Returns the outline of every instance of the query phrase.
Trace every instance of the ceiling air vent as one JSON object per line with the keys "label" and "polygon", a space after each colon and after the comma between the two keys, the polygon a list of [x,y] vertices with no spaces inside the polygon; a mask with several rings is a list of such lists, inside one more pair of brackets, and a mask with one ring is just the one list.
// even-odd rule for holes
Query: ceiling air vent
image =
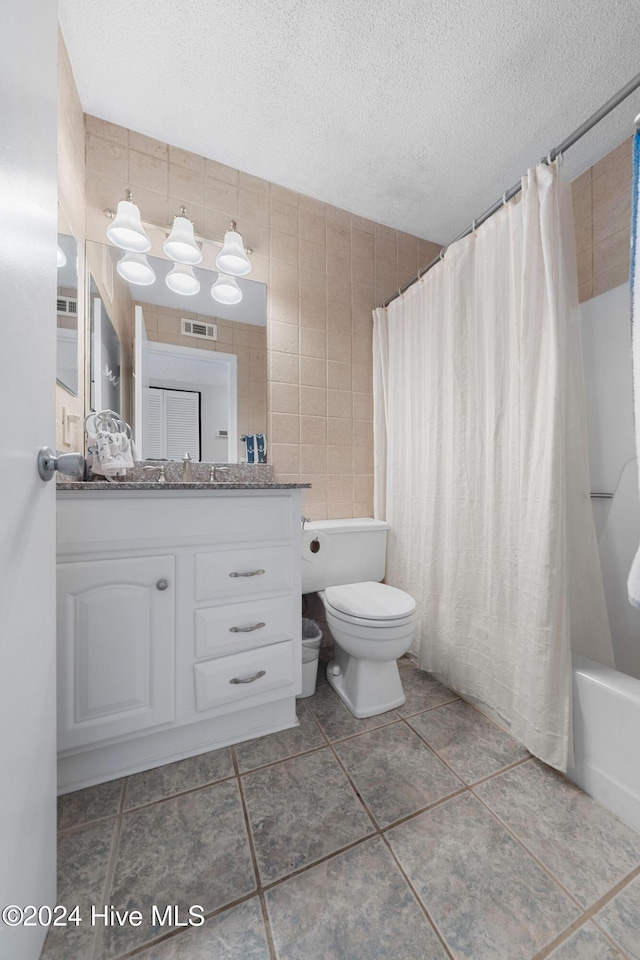
{"label": "ceiling air vent", "polygon": [[205,323],[185,319],[181,319],[181,324],[182,334],[189,336],[208,340],[217,341],[217,324]]}
{"label": "ceiling air vent", "polygon": [[63,297],[57,297],[57,315],[70,316],[77,317],[77,298]]}

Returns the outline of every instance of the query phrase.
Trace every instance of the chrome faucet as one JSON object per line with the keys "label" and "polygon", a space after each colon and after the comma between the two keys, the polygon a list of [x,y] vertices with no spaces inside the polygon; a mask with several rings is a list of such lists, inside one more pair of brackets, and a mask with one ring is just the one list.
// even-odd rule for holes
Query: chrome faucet
{"label": "chrome faucet", "polygon": [[193,482],[192,458],[189,453],[187,451],[182,458],[183,463],[183,467],[182,482],[189,483]]}

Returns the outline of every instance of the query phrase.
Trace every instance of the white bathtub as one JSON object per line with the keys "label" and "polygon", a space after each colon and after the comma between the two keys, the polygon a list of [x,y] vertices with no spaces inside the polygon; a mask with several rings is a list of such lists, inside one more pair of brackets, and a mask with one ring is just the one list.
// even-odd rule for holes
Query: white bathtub
{"label": "white bathtub", "polygon": [[569,778],[635,829],[640,830],[640,680],[598,664],[588,659],[573,655],[573,701],[574,763],[568,772]]}

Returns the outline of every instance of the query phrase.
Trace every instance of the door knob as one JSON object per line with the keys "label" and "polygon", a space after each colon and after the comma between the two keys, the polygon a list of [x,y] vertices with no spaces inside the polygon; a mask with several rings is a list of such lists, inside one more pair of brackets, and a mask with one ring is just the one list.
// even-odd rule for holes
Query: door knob
{"label": "door knob", "polygon": [[56,471],[68,475],[82,478],[84,475],[85,461],[83,456],[80,452],[66,453],[57,456],[51,448],[47,447],[43,447],[38,451],[37,464],[38,472],[42,480],[47,481],[52,479]]}

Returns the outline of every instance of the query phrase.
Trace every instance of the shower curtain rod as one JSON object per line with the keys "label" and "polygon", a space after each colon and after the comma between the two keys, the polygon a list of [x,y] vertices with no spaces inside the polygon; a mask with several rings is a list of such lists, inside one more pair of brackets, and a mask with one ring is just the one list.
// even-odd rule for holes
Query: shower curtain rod
{"label": "shower curtain rod", "polygon": [[[582,124],[558,146],[550,151],[548,155],[540,161],[549,164],[579,140],[631,94],[640,87],[640,72]],[[501,198],[483,213],[467,228],[453,240],[441,249],[439,256],[419,271],[415,277],[402,286],[383,305],[383,309],[422,278],[426,273],[442,259],[447,247],[469,235],[502,207],[506,203],[522,190],[520,181],[506,191]],[[640,126],[640,114],[635,121],[636,126]]]}

